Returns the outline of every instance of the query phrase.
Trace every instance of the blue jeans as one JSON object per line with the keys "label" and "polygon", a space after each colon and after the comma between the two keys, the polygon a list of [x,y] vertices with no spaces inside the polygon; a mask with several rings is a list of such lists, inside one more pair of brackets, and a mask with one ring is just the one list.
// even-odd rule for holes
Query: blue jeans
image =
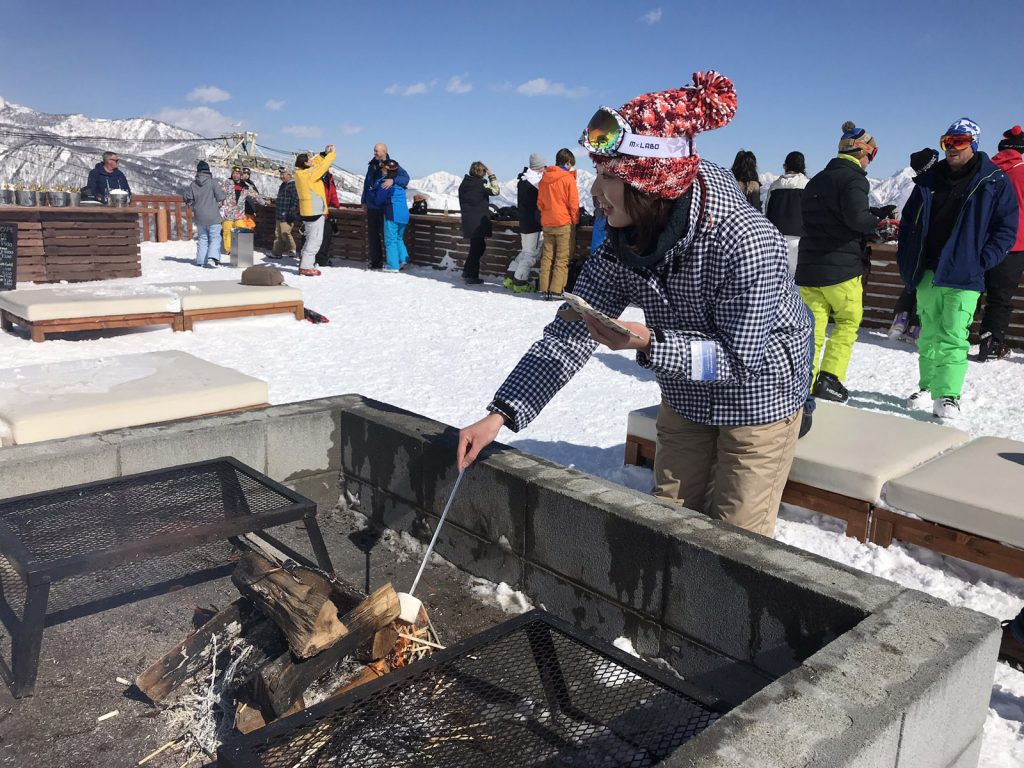
{"label": "blue jeans", "polygon": [[408,261],[408,254],[403,237],[407,224],[400,224],[390,220],[384,220],[384,237],[387,267],[396,270]]}
{"label": "blue jeans", "polygon": [[195,265],[204,267],[208,258],[218,259],[221,245],[221,224],[217,223],[206,227],[198,227],[197,245]]}

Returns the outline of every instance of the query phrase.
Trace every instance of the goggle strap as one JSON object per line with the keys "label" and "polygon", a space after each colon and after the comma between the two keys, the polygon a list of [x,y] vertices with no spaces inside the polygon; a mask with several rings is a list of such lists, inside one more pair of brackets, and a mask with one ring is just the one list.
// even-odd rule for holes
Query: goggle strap
{"label": "goggle strap", "polygon": [[692,138],[688,136],[676,137],[656,137],[625,133],[622,141],[617,150],[619,154],[641,157],[666,158],[683,158],[693,156],[693,145]]}

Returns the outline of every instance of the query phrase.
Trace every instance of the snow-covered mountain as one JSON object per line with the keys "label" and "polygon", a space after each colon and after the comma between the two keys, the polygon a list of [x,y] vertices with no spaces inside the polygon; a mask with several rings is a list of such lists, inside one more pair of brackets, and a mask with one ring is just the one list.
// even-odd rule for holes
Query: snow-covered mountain
{"label": "snow-covered mountain", "polygon": [[[135,192],[150,194],[179,194],[194,177],[196,160],[207,158],[220,145],[193,132],[157,120],[144,118],[124,119],[89,118],[83,115],[54,115],[40,112],[0,99],[0,183],[76,188],[85,184],[89,172],[101,158],[103,151],[110,149],[118,152],[121,167]],[[342,202],[359,202],[362,188],[362,176],[335,166],[334,171]],[[254,179],[263,194],[275,194],[279,182],[276,175],[256,173]],[[226,170],[213,168],[214,175],[226,175]],[[282,158],[282,165],[290,165],[291,158]]]}
{"label": "snow-covered mountain", "polygon": [[[0,99],[0,183],[76,188],[85,184],[89,170],[100,160],[103,150],[112,149],[118,152],[122,168],[135,192],[153,194],[179,194],[193,177],[196,160],[208,157],[220,145],[188,130],[154,119],[107,119],[43,113]],[[416,193],[427,195],[429,208],[458,211],[458,188],[463,177],[442,170],[410,182],[409,199]],[[908,167],[888,179],[870,179],[872,205],[896,204],[900,209],[911,192],[913,173]],[[333,166],[341,202],[360,202],[363,174]],[[595,177],[591,170],[576,168],[581,205],[592,212],[591,188]],[[501,194],[491,199],[499,207],[516,204],[518,181],[514,178],[500,182]],[[260,192],[271,195],[276,192],[278,181],[276,175],[254,174]],[[760,176],[764,195],[776,175],[764,172]],[[280,157],[283,165],[291,165],[291,157]],[[223,170],[214,168],[214,175],[225,175]]]}

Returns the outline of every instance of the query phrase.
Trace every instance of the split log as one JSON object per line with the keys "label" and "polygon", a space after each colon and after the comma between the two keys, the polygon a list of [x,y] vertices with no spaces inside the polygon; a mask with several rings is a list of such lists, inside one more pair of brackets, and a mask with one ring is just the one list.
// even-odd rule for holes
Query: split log
{"label": "split log", "polygon": [[210,665],[212,661],[212,637],[217,634],[219,647],[223,647],[227,638],[243,635],[254,625],[265,620],[248,600],[239,598],[211,618],[198,629],[189,635],[136,678],[136,687],[154,703],[158,703],[184,682]]}
{"label": "split log", "polygon": [[232,575],[232,580],[242,594],[250,599],[281,628],[292,651],[300,658],[307,659],[332,646],[348,632],[338,617],[338,608],[331,599],[331,591],[326,579],[309,569],[298,567],[286,569],[255,553],[249,551],[241,558]]}
{"label": "split log", "polygon": [[385,584],[340,619],[346,633],[337,642],[317,655],[307,659],[297,659],[290,653],[285,653],[263,666],[251,676],[246,685],[249,696],[249,703],[259,709],[267,721],[281,716],[290,709],[312,683],[327,672],[340,660],[356,651],[365,642],[369,642],[376,631],[389,624],[398,617],[400,610],[398,597],[391,584]]}

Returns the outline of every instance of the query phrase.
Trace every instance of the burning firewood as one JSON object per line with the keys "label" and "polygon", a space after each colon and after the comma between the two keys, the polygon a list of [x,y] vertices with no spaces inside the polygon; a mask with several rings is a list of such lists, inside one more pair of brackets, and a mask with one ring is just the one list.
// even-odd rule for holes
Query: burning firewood
{"label": "burning firewood", "polygon": [[257,622],[266,621],[248,600],[239,598],[211,618],[198,629],[189,635],[137,677],[136,686],[154,703],[158,703],[185,681],[197,675],[212,663],[212,642],[214,637],[219,635],[222,648],[226,638],[236,637],[246,634]]}
{"label": "burning firewood", "polygon": [[281,628],[293,653],[300,658],[307,659],[332,646],[348,632],[338,617],[338,609],[331,599],[330,588],[321,577],[309,569],[298,567],[287,569],[251,551],[241,558],[232,576],[233,581],[243,595],[247,597]]}
{"label": "burning firewood", "polygon": [[394,621],[399,612],[398,597],[392,586],[387,583],[339,619],[346,631],[340,639],[328,648],[308,659],[297,659],[290,653],[285,653],[263,666],[251,677],[246,686],[250,697],[249,703],[259,708],[267,720],[283,716],[313,682],[329,671],[338,661],[351,654],[364,642],[368,642],[376,631]]}

